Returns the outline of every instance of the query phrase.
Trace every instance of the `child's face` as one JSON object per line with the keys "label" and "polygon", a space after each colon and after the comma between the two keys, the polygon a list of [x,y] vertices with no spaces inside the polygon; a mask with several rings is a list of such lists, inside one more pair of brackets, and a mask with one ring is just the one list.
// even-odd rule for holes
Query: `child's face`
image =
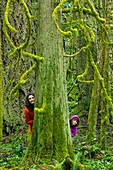
{"label": "child's face", "polygon": [[72,124],[73,126],[77,125],[77,120],[75,119],[72,120]]}

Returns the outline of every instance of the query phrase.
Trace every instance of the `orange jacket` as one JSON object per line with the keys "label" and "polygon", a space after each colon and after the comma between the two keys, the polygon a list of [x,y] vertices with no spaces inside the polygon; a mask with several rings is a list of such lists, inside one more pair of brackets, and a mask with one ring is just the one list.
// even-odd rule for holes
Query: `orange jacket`
{"label": "orange jacket", "polygon": [[27,125],[28,124],[30,128],[30,135],[32,135],[32,129],[34,117],[34,111],[30,111],[27,107],[24,109],[24,119]]}

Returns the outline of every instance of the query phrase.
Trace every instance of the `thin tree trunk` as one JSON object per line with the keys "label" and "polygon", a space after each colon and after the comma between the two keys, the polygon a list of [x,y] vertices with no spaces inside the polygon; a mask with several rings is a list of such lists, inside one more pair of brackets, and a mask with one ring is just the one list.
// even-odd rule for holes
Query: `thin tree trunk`
{"label": "thin tree trunk", "polygon": [[88,126],[86,136],[86,141],[88,144],[92,144],[94,143],[94,139],[97,137],[96,134],[96,130],[97,118],[98,114],[99,100],[100,89],[99,86],[100,82],[99,84],[99,79],[95,71],[94,80],[94,85],[92,91],[90,106],[89,112],[88,115]]}
{"label": "thin tree trunk", "polygon": [[[100,44],[101,54],[101,65],[102,65],[101,69],[101,73],[103,76],[105,84],[105,88],[106,88],[109,95],[110,95],[109,92],[109,46],[102,42],[109,41],[108,37],[107,36],[106,31],[101,28],[101,33],[100,31],[101,35],[100,34],[101,38],[102,36]],[[100,144],[102,149],[105,149],[106,145],[106,131],[108,124],[108,108],[109,104],[107,100],[104,97],[105,93],[104,95],[103,90],[101,90],[101,92],[102,100],[100,100],[104,102],[101,102],[101,121],[100,138]],[[110,7],[110,1],[102,1],[103,7],[103,15],[107,22],[108,24],[109,22],[109,20],[110,10],[111,12]],[[109,31],[107,31],[107,32],[109,36]]]}
{"label": "thin tree trunk", "polygon": [[2,71],[3,71],[2,68],[2,20],[1,15],[2,17],[1,13],[2,15],[2,2],[0,2],[0,141],[2,141],[3,133],[2,135],[3,127],[3,88],[2,84],[3,86],[3,82]]}

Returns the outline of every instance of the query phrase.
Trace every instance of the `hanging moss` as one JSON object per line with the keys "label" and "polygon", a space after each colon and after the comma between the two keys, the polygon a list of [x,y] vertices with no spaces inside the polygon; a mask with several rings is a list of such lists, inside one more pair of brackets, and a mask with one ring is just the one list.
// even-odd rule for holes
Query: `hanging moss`
{"label": "hanging moss", "polygon": [[26,80],[27,75],[32,72],[33,69],[35,69],[36,65],[35,63],[31,68],[24,73],[22,75],[20,78],[20,80],[16,86],[11,90],[10,94],[10,98],[12,101],[12,95],[16,93],[20,87],[21,86],[27,83],[29,81],[28,77]]}
{"label": "hanging moss", "polygon": [[10,6],[11,0],[8,0],[6,6],[6,10],[4,16],[5,23],[8,28],[13,32],[18,32],[18,29],[17,31],[14,27],[13,28],[9,22],[8,18],[9,14],[10,9],[11,11]]}
{"label": "hanging moss", "polygon": [[87,74],[89,69],[89,64],[88,57],[87,55],[86,61],[86,65],[84,73],[83,73],[80,75],[78,75],[76,81],[84,83],[94,83],[94,80],[88,80],[90,81],[86,80],[83,80]]}
{"label": "hanging moss", "polygon": [[12,41],[11,40],[9,35],[8,34],[5,21],[4,20],[3,26],[3,30],[6,37],[11,47],[13,47],[14,50],[16,48]]}
{"label": "hanging moss", "polygon": [[[25,0],[19,0],[19,3],[22,9],[24,14],[25,14],[28,27],[28,31],[26,39],[26,41],[17,47],[15,46],[10,37],[8,34],[7,30],[7,26],[12,32],[17,32],[17,30],[13,27],[11,25],[8,20],[10,8],[11,0],[9,0],[7,1],[6,10],[4,16],[4,33],[9,43],[13,49],[13,50],[9,55],[10,57],[16,55],[17,53],[21,56],[23,56],[35,61],[37,63],[44,60],[44,58],[24,51],[27,47],[28,45],[29,47],[29,43],[31,36],[31,29],[32,31],[31,23],[31,19],[34,17],[32,16],[31,16],[28,8],[25,2],[23,1]],[[25,78],[27,77],[27,75],[31,72],[32,72],[33,68],[34,70],[36,66],[35,64],[21,76],[20,80],[16,86],[11,90],[10,95],[10,99],[12,99],[12,95],[17,93],[18,93],[18,89],[21,88],[19,87],[25,84],[30,80]]]}
{"label": "hanging moss", "polygon": [[45,109],[47,105],[46,98],[44,96],[42,107],[40,108],[35,107],[34,111],[36,111],[34,112],[40,114],[45,112]]}
{"label": "hanging moss", "polygon": [[[67,32],[62,30],[61,28],[60,30],[60,27],[57,21],[57,14],[62,7],[62,5],[66,3],[67,2],[69,1],[67,0],[63,0],[63,2],[62,0],[54,10],[52,14],[53,19],[56,26],[58,30],[61,34],[61,35],[65,37],[66,36],[70,36],[68,37],[72,36],[72,35],[71,31],[67,31]],[[77,32],[77,30],[74,31]]]}
{"label": "hanging moss", "polygon": [[[92,142],[95,136],[96,121],[97,115],[96,113],[95,116],[94,120],[92,119],[93,115],[95,112],[95,107],[97,100],[93,99],[95,98],[95,92],[99,90],[98,84],[100,84],[102,89],[102,91],[101,96],[103,104],[105,101],[104,105],[109,104],[113,110],[113,105],[111,97],[110,97],[106,86],[106,82],[107,78],[102,76],[101,74],[101,70],[99,70],[99,68],[93,58],[91,50],[92,43],[95,42],[95,34],[93,30],[83,19],[83,15],[87,14],[92,16],[97,22],[101,27],[101,28],[105,34],[101,36],[103,46],[106,45],[108,46],[113,45],[113,42],[110,41],[108,30],[112,28],[112,24],[108,26],[106,18],[103,18],[99,16],[99,14],[91,1],[92,0],[87,0],[86,2],[88,6],[88,8],[84,7],[84,1],[81,2],[77,1],[68,1],[64,0],[57,6],[53,12],[53,19],[56,27],[59,33],[66,38],[65,35],[71,32],[70,35],[70,45],[71,43],[71,39],[76,40],[76,38],[79,34],[79,29],[83,34],[85,41],[85,46],[81,47],[82,48],[75,50],[77,51],[73,54],[68,54],[64,52],[64,57],[78,57],[79,54],[84,52],[88,52],[86,63],[85,70],[82,74],[77,76],[77,79],[76,79],[74,84],[78,83],[96,83],[94,80],[85,80],[86,75],[87,76],[89,70],[89,66],[90,64],[93,68],[95,72],[95,76],[97,76],[97,80],[97,86],[94,87],[94,91],[92,93],[92,101],[90,105],[89,119],[87,120],[90,122],[91,128],[87,129],[90,131],[87,135],[87,140]],[[65,13],[71,14],[67,18],[66,15],[64,17],[66,21],[66,23],[68,27],[68,32],[66,29],[66,32],[61,29],[65,27],[60,27],[58,21],[57,22],[58,12],[61,10]],[[105,129],[104,125],[108,120],[108,116],[105,108],[105,112],[102,112],[102,128],[103,134],[101,138],[101,143],[102,145],[102,140],[104,144],[105,142],[105,133],[104,135]],[[71,4],[69,8],[65,9],[63,9],[63,5],[67,4],[65,3],[69,3]],[[73,34],[73,30],[72,23],[75,24],[75,27],[76,32],[77,33]],[[76,13],[78,14],[78,19],[75,18],[74,17],[75,12]],[[77,23],[79,27],[76,27]],[[73,19],[73,17],[74,18],[74,22]],[[69,41],[68,38],[67,41]],[[106,70],[106,69],[107,68],[103,69]]]}
{"label": "hanging moss", "polygon": [[37,64],[39,61],[43,61],[44,59],[44,57],[38,56],[24,51],[22,51],[21,54],[26,57],[31,59],[32,60],[36,61]]}
{"label": "hanging moss", "polygon": [[[81,48],[80,49],[80,50],[73,54],[66,54],[64,51],[64,57],[74,57],[81,53],[82,52],[86,51],[91,45],[92,41],[93,43],[95,39],[95,35],[92,29],[93,28],[91,28],[87,25],[85,23],[82,18],[83,12],[83,11],[79,3],[80,2],[76,2],[75,4],[75,1],[73,5],[76,5],[77,3],[78,11],[76,12],[79,12],[79,20],[77,20],[77,22],[79,25],[79,29],[81,29],[83,31],[85,39],[87,43],[85,44],[87,45]],[[72,22],[69,22],[70,28],[69,26],[70,30],[66,32],[61,29],[60,29],[59,25],[57,21],[57,18],[58,12],[66,2],[69,2],[67,1],[62,1],[55,9],[53,12],[53,18],[56,26],[60,34],[65,37],[66,33],[67,35],[69,31],[71,34],[71,36],[69,33],[70,38],[74,39],[78,36],[79,32],[78,28],[73,28],[72,26]],[[72,16],[73,7],[69,9],[71,19],[72,21],[73,14]],[[73,33],[74,30],[74,35]]]}
{"label": "hanging moss", "polygon": [[93,3],[89,0],[87,0],[87,2],[89,6],[90,7],[92,12],[93,12],[95,17],[98,21],[102,23],[106,23],[106,22],[105,18],[101,18],[93,5]]}
{"label": "hanging moss", "polygon": [[107,90],[105,87],[105,83],[104,80],[101,75],[98,68],[97,67],[97,66],[94,61],[92,56],[91,51],[90,51],[89,55],[91,63],[94,68],[96,72],[100,82],[103,89],[104,97],[105,97],[112,108],[113,110],[113,105],[111,97],[108,95]]}

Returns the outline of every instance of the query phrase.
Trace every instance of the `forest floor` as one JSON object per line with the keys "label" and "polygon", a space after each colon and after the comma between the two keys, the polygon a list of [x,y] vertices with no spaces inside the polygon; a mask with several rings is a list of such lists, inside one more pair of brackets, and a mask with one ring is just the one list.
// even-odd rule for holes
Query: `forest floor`
{"label": "forest floor", "polygon": [[[85,144],[86,127],[84,126],[85,127],[81,127],[78,129],[78,133],[73,141],[75,156],[74,163],[75,161],[74,168],[73,166],[72,170],[113,170],[113,133],[112,128],[109,128],[109,132],[107,134],[107,139],[106,150],[101,150],[99,144],[99,143],[95,138],[95,144],[91,146]],[[24,155],[26,151],[28,143],[30,139],[28,128],[25,126],[20,126],[16,132],[9,135],[3,137],[3,141],[0,144],[0,170],[19,170],[19,168],[17,168],[21,162],[22,158]],[[37,168],[35,164],[33,166],[28,169],[31,170],[41,170],[41,167],[43,167],[42,170],[50,170],[46,167],[45,169],[43,165],[39,168]],[[76,167],[75,165],[76,163]]]}

